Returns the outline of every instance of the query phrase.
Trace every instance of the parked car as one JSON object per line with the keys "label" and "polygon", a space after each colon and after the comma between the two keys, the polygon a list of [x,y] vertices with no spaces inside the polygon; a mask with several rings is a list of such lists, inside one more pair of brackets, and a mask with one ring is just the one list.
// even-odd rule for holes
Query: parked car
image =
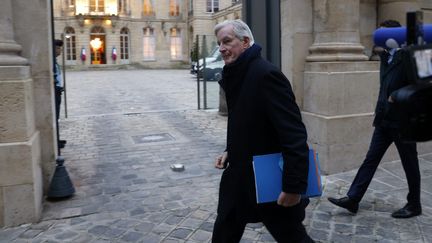
{"label": "parked car", "polygon": [[219,60],[211,63],[207,65],[206,66],[203,70],[202,76],[205,80],[210,81],[218,81],[222,78],[222,74],[221,73],[223,68],[225,64],[223,60]]}
{"label": "parked car", "polygon": [[[221,55],[219,51],[219,47],[215,47],[210,54],[210,55],[205,58],[205,62],[206,66],[216,61],[222,60]],[[191,65],[191,73],[195,74],[198,72],[197,67],[198,65],[199,67],[199,69],[202,70],[204,65],[204,59],[202,58],[197,61],[199,62],[192,62]]]}

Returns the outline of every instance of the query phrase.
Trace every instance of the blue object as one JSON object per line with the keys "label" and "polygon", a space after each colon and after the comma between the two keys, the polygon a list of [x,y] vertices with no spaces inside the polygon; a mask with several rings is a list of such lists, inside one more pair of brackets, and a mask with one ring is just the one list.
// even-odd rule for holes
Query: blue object
{"label": "blue object", "polygon": [[[257,203],[273,202],[277,200],[282,190],[282,169],[280,161],[283,161],[281,153],[276,153],[267,155],[253,156],[253,167],[255,176],[255,180]],[[314,150],[310,148],[309,153],[309,165],[308,186],[305,195],[307,197],[318,197],[322,195],[322,187],[319,163],[318,157]]]}
{"label": "blue object", "polygon": [[[375,46],[386,48],[399,48],[406,44],[406,31],[407,33],[406,27],[394,27],[392,28],[379,28],[374,32],[373,37]],[[424,41],[427,43],[432,43],[432,24],[423,24]]]}

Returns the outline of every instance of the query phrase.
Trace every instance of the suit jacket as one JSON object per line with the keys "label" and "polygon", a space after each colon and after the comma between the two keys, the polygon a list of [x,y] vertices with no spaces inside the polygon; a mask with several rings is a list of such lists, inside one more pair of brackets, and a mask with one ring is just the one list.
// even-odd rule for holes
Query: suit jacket
{"label": "suit jacket", "polygon": [[278,152],[282,152],[284,160],[282,187],[284,192],[303,194],[307,187],[308,165],[308,156],[307,135],[305,127],[301,119],[301,115],[289,82],[285,76],[280,72],[278,68],[262,58],[260,54],[261,48],[255,44],[249,48],[233,63],[225,66],[223,72],[223,77],[220,83],[226,94],[228,110],[227,150],[228,154],[228,166],[222,176],[220,187],[218,214],[223,215],[235,210],[236,214],[240,219],[252,222],[260,221],[256,211],[257,208],[254,177],[252,163],[252,156]]}
{"label": "suit jacket", "polygon": [[375,111],[375,116],[373,124],[375,126],[379,126],[395,128],[399,128],[400,125],[401,115],[398,111],[395,103],[388,102],[389,96],[395,97],[395,93],[401,88],[408,85],[412,82],[412,76],[409,58],[409,54],[405,49],[400,49],[395,53],[391,62],[389,64],[388,61],[390,56],[388,52],[384,52],[380,55],[381,59],[380,70],[380,87],[378,99]]}

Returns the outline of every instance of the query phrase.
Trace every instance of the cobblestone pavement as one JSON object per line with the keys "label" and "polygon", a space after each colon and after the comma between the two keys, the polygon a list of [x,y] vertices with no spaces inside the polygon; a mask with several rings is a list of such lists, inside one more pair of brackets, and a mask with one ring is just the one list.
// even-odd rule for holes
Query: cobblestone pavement
{"label": "cobblestone pavement", "polygon": [[[197,110],[196,82],[187,70],[120,70],[114,71],[68,72],[68,118],[60,121],[61,137],[67,140],[67,145],[62,151],[66,160],[65,164],[76,189],[75,195],[67,200],[57,201],[45,201],[42,220],[38,223],[0,229],[0,242],[142,242],[146,243],[159,242],[209,242],[215,217],[221,171],[213,168],[213,159],[224,149],[226,132],[226,117],[219,116],[216,110]],[[404,205],[407,188],[401,164],[397,161],[383,164],[379,169],[356,215],[335,207],[325,199],[329,196],[343,196],[356,172],[352,171],[324,177],[324,196],[318,199],[314,198],[307,209],[307,217],[304,222],[310,235],[319,242],[432,242],[432,154],[421,157],[423,215],[410,219],[394,219],[390,217],[391,212]],[[262,224],[248,224],[241,242],[275,242]],[[180,163],[186,166],[184,172],[175,172],[170,169],[172,163]]]}

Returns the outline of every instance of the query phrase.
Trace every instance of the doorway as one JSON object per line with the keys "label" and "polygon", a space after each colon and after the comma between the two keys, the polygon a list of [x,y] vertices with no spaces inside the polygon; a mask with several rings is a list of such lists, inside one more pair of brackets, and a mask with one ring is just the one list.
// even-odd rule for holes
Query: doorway
{"label": "doorway", "polygon": [[92,65],[105,64],[106,64],[106,37],[104,28],[100,26],[96,26],[91,29],[90,38],[90,40],[91,60],[90,60]]}
{"label": "doorway", "polygon": [[103,35],[91,35],[90,38],[91,61],[91,65],[98,64],[106,64],[106,57],[105,52],[106,54],[105,48],[106,50],[105,40],[105,36]]}

